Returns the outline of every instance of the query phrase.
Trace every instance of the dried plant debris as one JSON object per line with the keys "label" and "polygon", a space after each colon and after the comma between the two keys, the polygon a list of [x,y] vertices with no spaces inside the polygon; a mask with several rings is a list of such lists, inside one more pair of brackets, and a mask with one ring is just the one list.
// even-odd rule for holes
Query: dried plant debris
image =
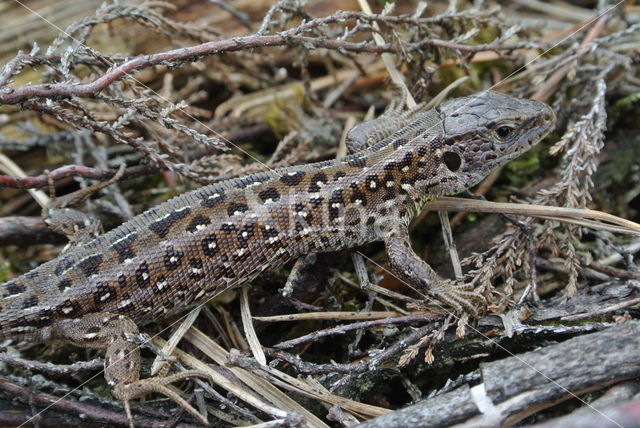
{"label": "dried plant debris", "polygon": [[[204,308],[191,327],[186,326],[172,342],[164,332],[151,349],[180,367],[208,371],[212,380],[197,380],[192,402],[218,426],[232,426],[272,421],[274,425],[349,426],[374,418],[425,398],[423,406],[439,409],[439,427],[478,419],[478,413],[490,412],[496,425],[539,421],[588,406],[585,395],[576,398],[566,375],[549,372],[553,394],[539,394],[516,413],[479,405],[475,398],[505,402],[509,381],[488,368],[504,363],[517,367],[523,353],[544,361],[546,352],[562,361],[564,339],[603,345],[609,331],[637,329],[640,277],[636,256],[640,240],[630,229],[597,229],[580,214],[592,208],[638,222],[640,204],[639,145],[640,85],[640,14],[634,5],[609,1],[591,2],[451,2],[372,2],[373,14],[364,13],[357,2],[308,2],[296,0],[242,2],[107,2],[79,17],[69,8],[64,30],[52,28],[46,0],[36,5],[48,20],[32,20],[33,40],[27,32],[18,39],[3,16],[22,23],[32,12],[10,2],[0,16],[0,39],[7,42],[0,52],[0,209],[0,223],[0,283],[56,256],[62,247],[26,244],[61,242],[37,221],[40,209],[22,189],[55,189],[59,196],[95,180],[106,181],[125,163],[121,180],[81,208],[101,217],[109,227],[191,187],[275,168],[330,159],[345,151],[346,128],[388,110],[397,122],[411,117],[410,109],[433,105],[441,94],[456,98],[490,88],[551,103],[559,121],[553,134],[540,146],[479,186],[476,192],[490,200],[563,207],[577,214],[570,224],[550,213],[500,216],[468,214],[444,225],[462,253],[451,258],[463,280],[482,291],[489,308],[479,319],[452,316],[414,297],[404,284],[387,274],[382,248],[374,244],[357,250],[365,254],[364,275],[349,263],[348,253],[324,254],[298,270],[292,296],[281,295],[290,267],[258,277],[250,290],[250,304],[239,311],[232,294]],[[85,385],[87,366],[78,363],[46,368],[34,360],[60,363],[79,358],[74,347],[33,347],[13,342],[0,386],[0,398],[19,415],[0,415],[1,424],[19,424],[35,416],[50,425],[91,421],[115,426],[128,423],[124,414],[101,390],[101,380]],[[445,251],[435,216],[423,214],[413,228],[414,246],[446,273],[455,244]],[[133,405],[137,425],[146,426],[182,419],[163,401]],[[607,377],[595,371],[581,374],[579,390],[604,391],[604,386],[638,374],[614,370]],[[606,354],[637,368],[620,346]],[[247,344],[241,324],[254,316],[251,346]],[[181,343],[169,358],[161,349],[166,338],[174,344]],[[397,418],[386,415],[375,426],[398,424]],[[358,285],[364,276],[374,287],[363,291]],[[624,419],[625,406],[606,417]],[[467,415],[456,402],[474,407]],[[515,370],[513,378],[535,375]],[[571,404],[555,404],[573,397]]]}

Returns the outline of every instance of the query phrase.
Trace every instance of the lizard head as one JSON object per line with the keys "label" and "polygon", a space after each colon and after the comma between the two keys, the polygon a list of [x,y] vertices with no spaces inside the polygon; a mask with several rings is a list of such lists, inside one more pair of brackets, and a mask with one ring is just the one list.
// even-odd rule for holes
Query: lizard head
{"label": "lizard head", "polygon": [[438,151],[441,161],[437,167],[442,169],[440,177],[449,177],[436,186],[438,194],[454,194],[464,190],[478,183],[492,171],[530,149],[551,131],[555,123],[555,114],[547,104],[532,100],[515,98],[498,92],[487,91],[471,96],[448,101],[435,108],[442,123],[443,132]]}

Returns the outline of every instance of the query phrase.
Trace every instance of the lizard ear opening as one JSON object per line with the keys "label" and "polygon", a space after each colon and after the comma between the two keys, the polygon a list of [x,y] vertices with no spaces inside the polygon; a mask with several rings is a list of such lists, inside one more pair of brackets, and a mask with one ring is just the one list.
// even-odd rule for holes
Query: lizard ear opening
{"label": "lizard ear opening", "polygon": [[443,160],[448,169],[453,172],[457,171],[460,168],[461,164],[461,159],[459,155],[457,153],[448,151],[443,154]]}

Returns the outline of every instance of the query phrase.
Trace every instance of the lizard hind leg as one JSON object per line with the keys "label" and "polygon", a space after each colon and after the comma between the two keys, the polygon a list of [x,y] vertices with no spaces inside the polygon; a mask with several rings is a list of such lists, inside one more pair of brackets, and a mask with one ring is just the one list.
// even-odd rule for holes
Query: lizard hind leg
{"label": "lizard hind leg", "polygon": [[125,411],[132,427],[133,425],[129,402],[130,400],[143,397],[149,393],[160,393],[174,401],[203,424],[207,424],[206,419],[179,395],[166,386],[172,383],[190,377],[199,377],[210,378],[205,372],[195,370],[187,371],[169,376],[144,379],[139,379],[140,363],[140,353],[138,345],[129,340],[127,336],[138,335],[138,329],[135,323],[128,317],[109,313],[90,313],[76,319],[59,321],[53,325],[53,333],[56,338],[64,340],[80,347],[98,349],[106,349],[106,353],[104,367],[105,377],[112,394],[115,398],[124,402]]}
{"label": "lizard hind leg", "polygon": [[207,419],[175,392],[166,386],[183,379],[195,377],[200,377],[209,378],[209,375],[202,371],[196,370],[189,370],[184,372],[179,373],[165,377],[150,378],[135,381],[131,383],[121,383],[114,386],[111,391],[114,397],[124,402],[126,412],[129,420],[133,421],[129,404],[130,400],[142,397],[150,393],[159,393],[174,401],[195,418],[204,425],[208,425]]}

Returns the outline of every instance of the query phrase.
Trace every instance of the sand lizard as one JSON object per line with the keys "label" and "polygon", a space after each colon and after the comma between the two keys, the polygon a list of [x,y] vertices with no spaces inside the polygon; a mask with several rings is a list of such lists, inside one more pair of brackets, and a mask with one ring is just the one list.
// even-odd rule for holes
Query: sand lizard
{"label": "sand lizard", "polygon": [[[125,401],[155,391],[177,398],[163,385],[182,376],[139,380],[139,352],[136,345],[126,340],[125,333],[137,334],[138,326],[199,304],[226,290],[248,282],[262,272],[310,254],[353,247],[373,241],[384,241],[393,271],[418,290],[457,311],[473,310],[477,295],[471,288],[442,279],[412,251],[407,228],[409,221],[429,200],[469,189],[493,170],[524,152],[543,138],[554,127],[555,115],[546,104],[493,92],[485,92],[468,97],[450,100],[433,109],[413,115],[409,124],[387,131],[388,136],[354,154],[339,159],[269,171],[214,184],[181,195],[148,210],[107,233],[73,248],[39,267],[0,286],[0,337],[37,342],[61,339],[83,347],[106,348],[105,375],[114,397]],[[184,402],[178,402],[192,413],[198,414]]]}

